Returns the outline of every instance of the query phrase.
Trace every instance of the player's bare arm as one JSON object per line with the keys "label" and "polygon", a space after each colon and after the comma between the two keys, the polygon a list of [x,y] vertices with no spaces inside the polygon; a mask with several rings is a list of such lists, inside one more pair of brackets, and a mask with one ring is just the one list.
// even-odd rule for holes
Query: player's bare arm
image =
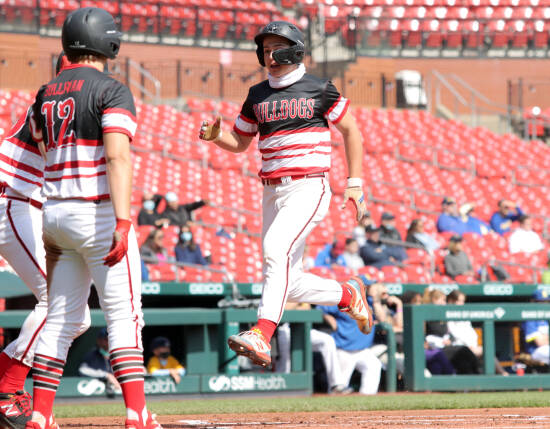
{"label": "player's bare arm", "polygon": [[253,139],[253,137],[245,136],[240,135],[233,131],[229,132],[222,132],[221,125],[221,119],[219,116],[213,124],[211,124],[207,121],[203,121],[200,129],[199,136],[202,140],[211,141],[221,148],[230,152],[239,153],[246,151]]}
{"label": "player's bare arm", "polygon": [[343,137],[346,155],[348,170],[348,183],[345,191],[343,208],[350,198],[355,205],[357,218],[358,222],[363,217],[366,212],[366,205],[362,188],[362,168],[363,150],[360,132],[353,117],[348,111],[340,121],[335,126],[341,133]]}
{"label": "player's bare arm", "polygon": [[111,199],[116,219],[116,228],[113,234],[113,242],[109,253],[104,259],[105,265],[112,266],[119,262],[126,253],[128,248],[127,238],[129,230],[131,226],[130,215],[131,188],[132,180],[132,166],[131,161],[129,139],[127,135],[120,133],[105,133],[103,137],[105,149],[106,167]]}
{"label": "player's bare arm", "polygon": [[129,139],[127,135],[120,133],[106,133],[103,137],[105,149],[106,166],[111,198],[116,218],[119,219],[130,219],[130,201],[132,178],[132,168]]}

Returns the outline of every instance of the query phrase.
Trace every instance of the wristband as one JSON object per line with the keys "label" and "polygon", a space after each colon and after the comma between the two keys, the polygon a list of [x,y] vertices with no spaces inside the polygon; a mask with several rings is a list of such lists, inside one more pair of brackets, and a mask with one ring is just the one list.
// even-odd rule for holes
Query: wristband
{"label": "wristband", "polygon": [[351,178],[347,178],[347,186],[348,188],[353,187],[362,187],[362,179],[357,177],[349,177]]}

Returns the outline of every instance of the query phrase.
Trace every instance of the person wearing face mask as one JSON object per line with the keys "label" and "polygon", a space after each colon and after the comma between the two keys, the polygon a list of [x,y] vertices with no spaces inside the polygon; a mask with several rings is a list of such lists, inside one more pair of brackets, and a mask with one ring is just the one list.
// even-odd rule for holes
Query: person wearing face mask
{"label": "person wearing face mask", "polygon": [[[395,217],[392,213],[388,212],[384,212],[381,217],[380,230],[380,238],[382,241],[389,240],[397,242],[401,242],[402,238],[400,233],[397,229],[395,225]],[[404,247],[399,245],[390,243],[388,246],[388,251],[391,256],[398,261],[404,261],[407,257],[407,255]]]}
{"label": "person wearing face mask", "polygon": [[106,328],[102,328],[99,332],[96,341],[96,348],[87,353],[84,358],[78,369],[79,375],[99,379],[103,381],[106,385],[106,395],[113,398],[115,392],[120,392],[121,390],[119,383],[113,374],[109,359],[108,336]]}
{"label": "person wearing face mask", "polygon": [[209,265],[203,255],[199,245],[194,240],[192,231],[188,225],[183,225],[180,230],[179,239],[174,249],[177,261],[182,262],[200,265]]}
{"label": "person wearing face mask", "polygon": [[165,337],[155,337],[151,344],[153,355],[150,359],[147,365],[147,371],[150,375],[157,376],[171,376],[177,385],[181,381],[181,377],[185,376],[186,370],[177,359],[171,355],[171,345],[169,340]]}
{"label": "person wearing face mask", "polygon": [[138,215],[138,225],[153,225],[159,227],[164,226],[168,226],[171,221],[164,216],[161,216],[157,211],[158,204],[162,198],[162,196],[158,194],[154,194],[150,192],[144,192],[143,197],[143,204],[141,209]]}

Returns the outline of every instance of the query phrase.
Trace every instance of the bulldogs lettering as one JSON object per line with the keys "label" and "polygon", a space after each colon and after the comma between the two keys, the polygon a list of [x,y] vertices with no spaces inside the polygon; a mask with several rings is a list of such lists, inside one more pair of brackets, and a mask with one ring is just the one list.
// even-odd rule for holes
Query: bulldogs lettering
{"label": "bulldogs lettering", "polygon": [[315,98],[298,98],[300,99],[293,98],[289,100],[285,99],[258,103],[253,105],[254,112],[259,123],[270,122],[289,119],[288,118],[294,119],[297,117],[304,119],[310,119],[314,116]]}

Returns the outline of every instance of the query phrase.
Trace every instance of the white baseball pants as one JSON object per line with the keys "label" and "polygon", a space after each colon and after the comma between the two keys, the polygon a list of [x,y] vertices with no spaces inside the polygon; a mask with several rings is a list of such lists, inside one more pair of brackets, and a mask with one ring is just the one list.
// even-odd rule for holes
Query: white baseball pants
{"label": "white baseball pants", "polygon": [[119,263],[112,267],[105,266],[103,259],[109,252],[116,223],[111,201],[104,201],[97,203],[73,199],[70,200],[48,200],[43,206],[44,232],[44,242],[47,249],[47,262],[49,294],[48,317],[39,338],[36,353],[65,361],[70,346],[77,333],[84,317],[91,284],[93,280],[106,319],[109,339],[109,349],[112,351],[119,348],[135,348],[142,349],[141,330],[143,323],[141,307],[141,281],[140,258],[135,232],[131,227],[128,239],[128,253]]}
{"label": "white baseball pants", "polygon": [[[327,374],[327,379],[329,391],[333,387],[339,384],[342,380],[341,368],[338,360],[337,349],[333,337],[327,333],[314,329],[310,330],[310,337],[313,351],[321,353],[323,358]],[[277,340],[279,356],[277,362],[277,372],[289,373],[291,369],[290,348],[290,326],[287,322],[277,327]]]}
{"label": "white baseball pants", "polygon": [[382,364],[371,349],[367,348],[366,349],[355,351],[347,351],[339,348],[337,351],[343,377],[339,385],[348,386],[354,370],[357,369],[361,374],[361,381],[359,393],[367,395],[377,394],[380,381]]}
{"label": "white baseball pants", "polygon": [[[31,291],[38,301],[34,309],[26,318],[21,328],[18,338],[10,343],[3,351],[11,358],[20,361],[28,366],[32,366],[38,335],[46,320],[47,308],[47,294],[45,256],[45,252],[42,239],[42,211],[25,201],[20,201],[26,198],[10,189],[6,189],[7,195],[0,196],[0,253]],[[90,325],[90,314],[87,306],[78,331],[79,335],[87,330]]]}
{"label": "white baseball pants", "polygon": [[299,179],[286,184],[264,186],[263,195],[263,219],[262,234],[263,256],[263,290],[258,312],[258,318],[268,319],[278,324],[282,316],[286,302],[302,302],[321,305],[335,305],[340,302],[342,295],[342,287],[337,281],[323,278],[303,271],[302,259],[307,236],[322,220],[329,210],[331,195],[328,180],[324,177]]}

